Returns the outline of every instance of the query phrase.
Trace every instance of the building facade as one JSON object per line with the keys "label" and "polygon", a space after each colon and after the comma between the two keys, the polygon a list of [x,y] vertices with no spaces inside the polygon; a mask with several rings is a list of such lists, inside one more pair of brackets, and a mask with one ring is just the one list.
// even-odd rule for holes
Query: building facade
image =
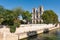
{"label": "building facade", "polygon": [[32,11],[32,24],[37,24],[43,22],[42,18],[41,17],[42,13],[43,15],[44,9],[43,11],[43,6],[38,7],[40,8],[33,8]]}

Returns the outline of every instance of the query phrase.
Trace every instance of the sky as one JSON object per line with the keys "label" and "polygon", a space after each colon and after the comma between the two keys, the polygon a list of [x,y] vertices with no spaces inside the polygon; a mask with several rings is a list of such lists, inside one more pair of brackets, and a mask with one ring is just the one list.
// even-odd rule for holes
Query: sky
{"label": "sky", "polygon": [[4,6],[6,9],[11,9],[9,10],[16,8],[16,7],[20,7],[25,10],[29,10],[28,11],[32,12],[32,8],[39,8],[37,7],[43,6],[44,8],[44,10],[53,10],[58,16],[59,22],[60,20],[60,0],[0,0],[0,5]]}

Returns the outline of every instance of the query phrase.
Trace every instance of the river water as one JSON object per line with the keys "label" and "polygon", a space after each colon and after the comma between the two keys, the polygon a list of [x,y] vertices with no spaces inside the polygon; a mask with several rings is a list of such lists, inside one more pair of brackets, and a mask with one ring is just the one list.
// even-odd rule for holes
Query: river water
{"label": "river water", "polygon": [[48,33],[44,33],[37,35],[30,37],[22,39],[20,40],[60,40],[60,28],[58,29],[53,30]]}

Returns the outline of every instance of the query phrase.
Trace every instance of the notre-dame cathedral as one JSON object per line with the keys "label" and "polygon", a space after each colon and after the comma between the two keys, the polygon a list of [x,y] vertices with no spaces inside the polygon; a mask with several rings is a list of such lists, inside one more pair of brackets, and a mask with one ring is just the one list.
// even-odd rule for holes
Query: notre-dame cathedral
{"label": "notre-dame cathedral", "polygon": [[33,8],[32,11],[32,24],[38,24],[43,22],[42,18],[41,17],[42,13],[43,15],[44,9],[43,11],[43,6],[38,7],[40,8]]}

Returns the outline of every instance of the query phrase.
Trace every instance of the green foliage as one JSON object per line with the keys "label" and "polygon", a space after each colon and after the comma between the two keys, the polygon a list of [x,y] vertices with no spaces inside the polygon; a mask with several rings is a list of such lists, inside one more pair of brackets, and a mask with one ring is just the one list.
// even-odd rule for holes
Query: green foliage
{"label": "green foliage", "polygon": [[17,27],[20,27],[20,20],[19,19],[15,19],[14,21],[14,25]]}
{"label": "green foliage", "polygon": [[16,31],[16,26],[14,25],[12,26],[10,26],[10,32],[13,33]]}
{"label": "green foliage", "polygon": [[31,21],[31,17],[32,17],[31,13],[28,12],[30,11],[26,11],[22,14],[22,18],[28,21]]}
{"label": "green foliage", "polygon": [[16,18],[21,15],[23,14],[24,10],[21,9],[23,8],[17,7],[19,8],[15,8],[12,10],[14,14],[13,14],[15,17]]}
{"label": "green foliage", "polygon": [[4,8],[4,7],[0,5],[0,24],[1,24],[5,25],[10,26],[10,30],[11,34],[13,32],[15,32],[17,26],[18,28],[20,25],[20,20],[19,19],[20,15],[21,15],[23,19],[30,21],[31,19],[31,13],[30,15],[29,11],[25,11],[19,7],[18,8],[14,8],[14,10],[9,10]]}
{"label": "green foliage", "polygon": [[22,12],[23,12],[22,9],[18,8],[17,8],[14,10],[10,10],[6,9],[2,6],[0,6],[0,24],[11,26],[10,28],[10,32],[15,32],[17,26],[18,28],[20,24],[20,22],[19,17]]}
{"label": "green foliage", "polygon": [[58,17],[54,11],[50,10],[48,10],[44,11],[44,14],[42,16],[43,22],[47,24],[52,23],[53,23],[53,24],[58,22]]}
{"label": "green foliage", "polygon": [[0,24],[5,25],[12,26],[14,23],[12,20],[6,20],[4,21]]}
{"label": "green foliage", "polygon": [[0,5],[0,24],[4,21],[4,17],[5,11],[4,7]]}

